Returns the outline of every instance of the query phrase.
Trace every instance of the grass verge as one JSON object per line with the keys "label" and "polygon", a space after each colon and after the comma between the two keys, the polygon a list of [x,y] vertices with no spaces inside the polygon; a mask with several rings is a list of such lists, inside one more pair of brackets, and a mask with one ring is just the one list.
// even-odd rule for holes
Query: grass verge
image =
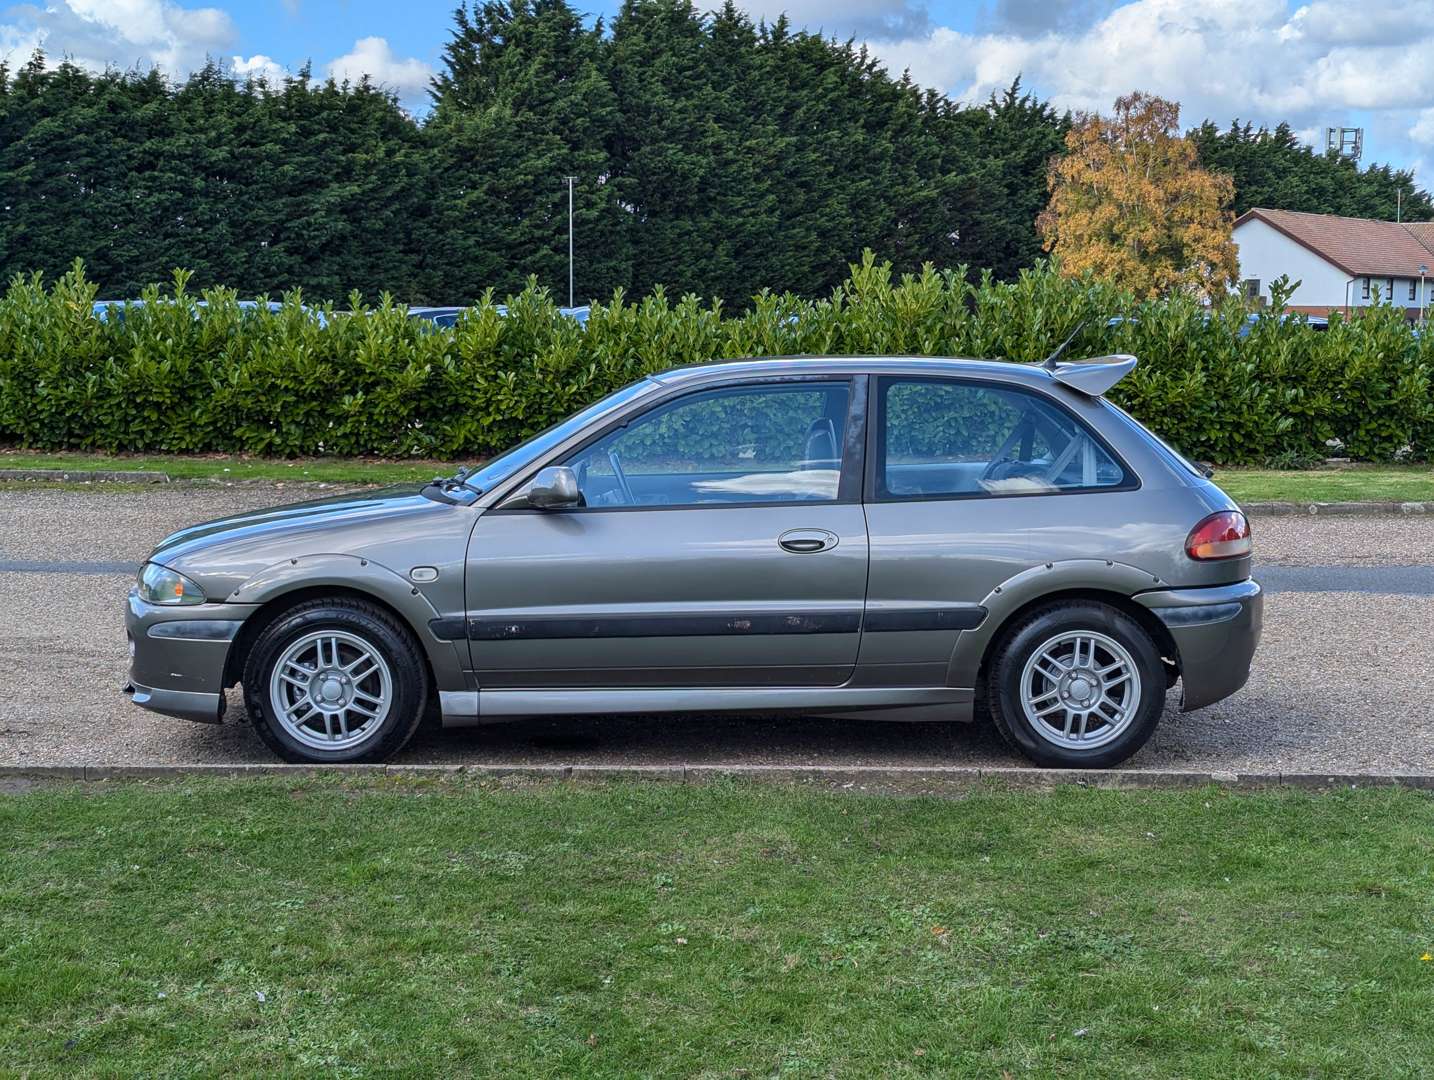
{"label": "grass verge", "polygon": [[320,458],[274,459],[232,455],[112,455],[71,452],[41,454],[22,451],[0,451],[0,469],[34,469],[156,471],[165,473],[175,480],[258,481],[290,481],[371,484],[423,481],[456,471],[457,465],[423,460],[395,460],[355,458]]}
{"label": "grass verge", "polygon": [[1242,503],[1267,501],[1310,502],[1372,501],[1379,502],[1434,501],[1434,470],[1427,465],[1411,466],[1354,465],[1340,468],[1296,471],[1241,469],[1217,469],[1213,480],[1233,498]]}
{"label": "grass verge", "polygon": [[1434,950],[1434,798],[1395,789],[1331,794],[1058,790],[1054,793],[981,792],[959,800],[848,795],[735,783],[488,786],[452,781],[317,778],[60,787],[0,798],[0,1062],[19,1075],[218,1073],[334,1074],[496,1075],[1412,1077],[1433,1061]]}

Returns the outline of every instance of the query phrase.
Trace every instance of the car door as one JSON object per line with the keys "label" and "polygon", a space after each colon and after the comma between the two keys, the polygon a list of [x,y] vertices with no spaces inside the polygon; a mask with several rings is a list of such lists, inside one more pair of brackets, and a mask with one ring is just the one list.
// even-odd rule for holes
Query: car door
{"label": "car door", "polygon": [[696,389],[669,397],[587,441],[560,460],[576,474],[585,505],[561,510],[528,509],[520,496],[482,515],[471,537],[466,574],[469,648],[480,688],[803,686],[839,685],[849,679],[856,663],[867,573],[867,537],[860,497],[866,377],[791,376]]}
{"label": "car door", "polygon": [[866,492],[871,555],[866,622],[859,660],[865,677],[910,685],[943,685],[959,632],[979,626],[986,614],[980,602],[1010,578],[1036,564],[1043,505],[1059,522],[1061,495],[1127,490],[1135,480],[1091,431],[1050,397],[1009,383],[971,378],[892,375],[878,378],[872,397]]}

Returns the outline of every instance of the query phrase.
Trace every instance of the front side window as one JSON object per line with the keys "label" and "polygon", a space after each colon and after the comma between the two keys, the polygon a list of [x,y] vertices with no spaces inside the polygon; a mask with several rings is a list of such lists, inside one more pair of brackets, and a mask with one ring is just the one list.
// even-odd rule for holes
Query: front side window
{"label": "front side window", "polygon": [[1417,299],[1417,283],[1412,279],[1409,280],[1408,300],[1413,301]]}
{"label": "front side window", "polygon": [[838,495],[851,385],[845,380],[731,387],[693,394],[656,408],[584,448],[566,462],[575,472],[587,507],[604,508],[833,501]]}
{"label": "front side window", "polygon": [[1368,300],[1371,295],[1371,279],[1367,277],[1362,279],[1362,298]]}
{"label": "front side window", "polygon": [[885,380],[880,390],[876,471],[878,497],[902,499],[1033,494],[1126,486],[1131,478],[1091,432],[1067,411],[1035,394],[1002,386],[952,380]]}

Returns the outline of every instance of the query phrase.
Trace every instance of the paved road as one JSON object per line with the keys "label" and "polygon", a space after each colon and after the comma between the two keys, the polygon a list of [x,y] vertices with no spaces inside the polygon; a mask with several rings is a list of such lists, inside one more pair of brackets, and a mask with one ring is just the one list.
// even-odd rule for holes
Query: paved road
{"label": "paved road", "polygon": [[[1195,714],[1180,715],[1172,703],[1157,735],[1134,763],[1156,769],[1410,772],[1434,768],[1434,521],[1424,517],[1351,518],[1287,516],[1256,522],[1260,576],[1269,588],[1264,642],[1250,684],[1239,695]],[[133,707],[119,692],[126,668],[121,602],[137,565],[158,538],[180,525],[240,510],[321,494],[310,489],[236,486],[159,488],[128,493],[0,487],[0,764],[109,764],[268,761],[268,753],[244,723],[242,704],[231,698],[228,724],[212,727],[158,717]],[[400,759],[411,762],[638,764],[1018,765],[985,725],[884,723],[776,718],[606,718],[513,723],[457,732],[423,731]]]}

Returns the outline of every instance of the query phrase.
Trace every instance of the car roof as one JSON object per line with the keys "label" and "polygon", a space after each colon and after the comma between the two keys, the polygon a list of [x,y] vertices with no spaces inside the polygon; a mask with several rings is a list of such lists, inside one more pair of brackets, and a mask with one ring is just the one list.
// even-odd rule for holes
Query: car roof
{"label": "car roof", "polygon": [[850,370],[865,372],[993,375],[1028,381],[1050,381],[1050,371],[1035,365],[992,360],[914,356],[828,356],[802,355],[720,360],[674,368],[651,376],[655,381],[670,385],[716,377],[818,373],[830,373]]}

